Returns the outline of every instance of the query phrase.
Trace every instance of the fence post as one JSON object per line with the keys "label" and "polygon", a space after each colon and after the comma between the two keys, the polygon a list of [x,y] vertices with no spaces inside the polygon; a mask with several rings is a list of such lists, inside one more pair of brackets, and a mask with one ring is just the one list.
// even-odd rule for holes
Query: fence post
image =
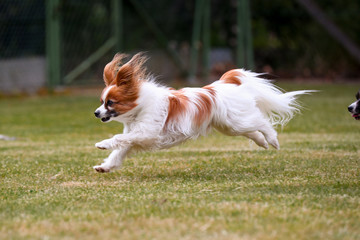
{"label": "fence post", "polygon": [[123,50],[123,4],[123,0],[112,0],[111,5],[112,3],[112,18],[113,24],[112,22],[113,28],[113,33],[116,40],[115,49],[116,52],[119,52]]}
{"label": "fence post", "polygon": [[59,0],[47,0],[46,3],[46,45],[47,77],[48,85],[51,90],[56,86],[61,84],[61,67],[60,38],[60,11]]}
{"label": "fence post", "polygon": [[209,0],[205,0],[204,6],[203,25],[203,76],[205,81],[207,81],[210,73],[210,42],[211,38],[210,34],[211,24],[211,1]]}
{"label": "fence post", "polygon": [[250,8],[248,0],[238,0],[237,5],[238,3],[237,10],[237,37],[236,62],[239,67],[244,67],[252,69],[254,67],[253,52],[252,40],[251,23]]}
{"label": "fence post", "polygon": [[244,67],[245,65],[245,57],[244,52],[245,44],[244,37],[243,24],[242,26],[243,20],[243,16],[242,12],[243,8],[242,2],[243,4],[243,0],[238,0],[237,3],[237,25],[236,23],[237,31],[237,38],[236,57],[236,63],[237,67]]}
{"label": "fence post", "polygon": [[198,52],[200,45],[200,41],[201,23],[203,12],[204,0],[196,0],[195,2],[195,6],[194,21],[193,26],[192,39],[190,57],[189,75],[188,80],[190,84],[195,84],[196,80],[196,73],[198,57]]}

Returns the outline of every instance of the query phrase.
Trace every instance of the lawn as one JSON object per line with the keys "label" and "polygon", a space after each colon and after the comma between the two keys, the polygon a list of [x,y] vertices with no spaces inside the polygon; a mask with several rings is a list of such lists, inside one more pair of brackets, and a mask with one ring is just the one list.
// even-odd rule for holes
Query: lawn
{"label": "lawn", "polygon": [[74,95],[0,99],[0,134],[17,137],[15,141],[0,141],[0,239],[211,239],[360,239],[360,121],[355,121],[347,111],[347,107],[353,100],[359,84],[305,85],[285,83],[280,85],[288,90],[301,89],[317,89],[321,92],[300,98],[305,107],[285,128],[279,130],[280,150],[262,150],[245,138],[224,136],[217,133],[164,151],[142,153],[128,157],[121,170],[107,174],[100,174],[91,169],[110,153],[96,149],[93,144],[121,131],[122,125],[115,123],[103,124],[92,115],[99,104],[98,95]]}

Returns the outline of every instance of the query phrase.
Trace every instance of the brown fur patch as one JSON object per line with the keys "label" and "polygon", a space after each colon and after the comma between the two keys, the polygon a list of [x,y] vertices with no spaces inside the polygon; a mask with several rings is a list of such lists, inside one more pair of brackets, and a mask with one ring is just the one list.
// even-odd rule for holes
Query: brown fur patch
{"label": "brown fur patch", "polygon": [[215,92],[214,86],[210,85],[207,85],[202,88],[208,90],[209,94],[212,96],[213,100],[216,94],[216,90]]}
{"label": "brown fur patch", "polygon": [[106,86],[109,86],[115,80],[116,74],[120,67],[124,58],[128,56],[126,54],[122,54],[118,53],[113,57],[112,61],[107,64],[104,69],[103,76],[104,81]]}
{"label": "brown fur patch", "polygon": [[179,117],[180,116],[185,113],[187,105],[188,105],[189,101],[188,97],[185,96],[183,92],[183,90],[173,90],[170,92],[174,95],[173,96],[169,96],[169,100],[168,115],[165,124],[166,126],[169,122],[177,120]]}
{"label": "brown fur patch", "polygon": [[220,79],[222,81],[225,83],[239,85],[241,85],[241,80],[240,82],[239,77],[244,76],[237,70],[231,70],[225,73],[224,73]]}
{"label": "brown fur patch", "polygon": [[135,82],[129,82],[129,83],[122,85],[113,87],[109,92],[106,97],[105,102],[105,107],[108,108],[107,103],[108,100],[110,100],[114,103],[110,106],[119,114],[123,114],[131,110],[137,106],[137,105],[136,101],[139,95],[139,87],[140,89],[139,83]]}
{"label": "brown fur patch", "polygon": [[200,127],[202,123],[208,119],[211,113],[212,107],[212,99],[206,94],[202,93],[198,93],[199,100],[198,100],[197,104],[197,108],[198,110],[194,120],[196,125]]}
{"label": "brown fur patch", "polygon": [[145,79],[146,77],[146,69],[144,66],[144,64],[147,59],[148,58],[144,57],[142,53],[137,53],[139,54],[134,55],[130,61],[119,68],[118,71],[116,75],[116,85],[119,86],[128,82],[140,81]]}
{"label": "brown fur patch", "polygon": [[106,91],[110,86],[106,86],[103,90],[100,96],[100,102],[103,103],[103,96],[104,98],[103,94],[104,95]]}
{"label": "brown fur patch", "polygon": [[139,53],[133,56],[131,60],[122,66],[123,60],[129,55],[118,53],[113,57],[112,61],[107,64],[104,69],[103,76],[106,87],[113,84],[119,84],[119,80],[123,80],[123,79],[127,80],[131,75],[131,77],[144,78],[146,70],[143,65],[147,59],[143,54],[144,53]]}
{"label": "brown fur patch", "polygon": [[105,92],[110,86],[115,86],[111,88],[104,100],[105,104],[105,108],[109,109],[107,105],[107,101],[110,100],[114,103],[110,106],[119,114],[123,114],[131,110],[137,106],[136,100],[138,99],[139,95],[140,86],[142,82],[146,76],[146,68],[143,66],[146,60],[142,53],[137,53],[139,54],[134,55],[130,61],[125,64],[121,66],[122,60],[127,56],[124,54],[116,54],[111,62],[106,65],[104,69],[104,80],[107,87],[102,91],[102,97]]}
{"label": "brown fur patch", "polygon": [[209,85],[202,88],[205,89],[209,92],[209,95],[202,92],[197,93],[198,98],[196,102],[192,103],[189,102],[189,98],[184,94],[184,90],[173,90],[170,92],[174,95],[169,97],[169,102],[168,115],[165,124],[168,124],[169,122],[178,120],[181,115],[186,113],[187,108],[190,104],[194,104],[197,110],[194,119],[194,123],[199,126],[211,116],[212,106],[216,93],[213,86]]}

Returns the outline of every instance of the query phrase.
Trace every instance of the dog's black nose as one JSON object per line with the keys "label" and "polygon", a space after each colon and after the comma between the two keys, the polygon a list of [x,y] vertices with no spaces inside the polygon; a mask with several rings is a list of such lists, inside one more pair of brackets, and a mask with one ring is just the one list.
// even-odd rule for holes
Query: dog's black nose
{"label": "dog's black nose", "polygon": [[95,117],[99,118],[100,114],[100,111],[95,111],[94,113]]}
{"label": "dog's black nose", "polygon": [[355,108],[353,106],[349,106],[348,109],[349,112],[353,112],[351,111]]}

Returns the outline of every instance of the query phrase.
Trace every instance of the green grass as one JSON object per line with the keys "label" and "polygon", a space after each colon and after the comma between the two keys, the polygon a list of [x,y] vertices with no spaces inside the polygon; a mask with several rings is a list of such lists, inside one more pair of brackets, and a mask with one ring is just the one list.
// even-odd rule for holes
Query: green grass
{"label": "green grass", "polygon": [[142,153],[129,157],[121,170],[108,174],[97,174],[91,167],[100,163],[110,152],[95,149],[93,144],[121,131],[121,125],[117,123],[103,124],[93,117],[93,111],[98,105],[98,96],[63,96],[0,100],[0,134],[15,136],[17,141],[0,141],[0,239],[360,239],[360,122],[353,120],[345,109],[353,101],[357,85],[313,85],[281,84],[286,90],[307,88],[323,90],[318,93],[300,98],[305,107],[301,115],[296,116],[283,130],[279,130],[280,151],[259,149],[256,145],[241,137],[229,137],[214,133],[207,137],[164,151]]}

